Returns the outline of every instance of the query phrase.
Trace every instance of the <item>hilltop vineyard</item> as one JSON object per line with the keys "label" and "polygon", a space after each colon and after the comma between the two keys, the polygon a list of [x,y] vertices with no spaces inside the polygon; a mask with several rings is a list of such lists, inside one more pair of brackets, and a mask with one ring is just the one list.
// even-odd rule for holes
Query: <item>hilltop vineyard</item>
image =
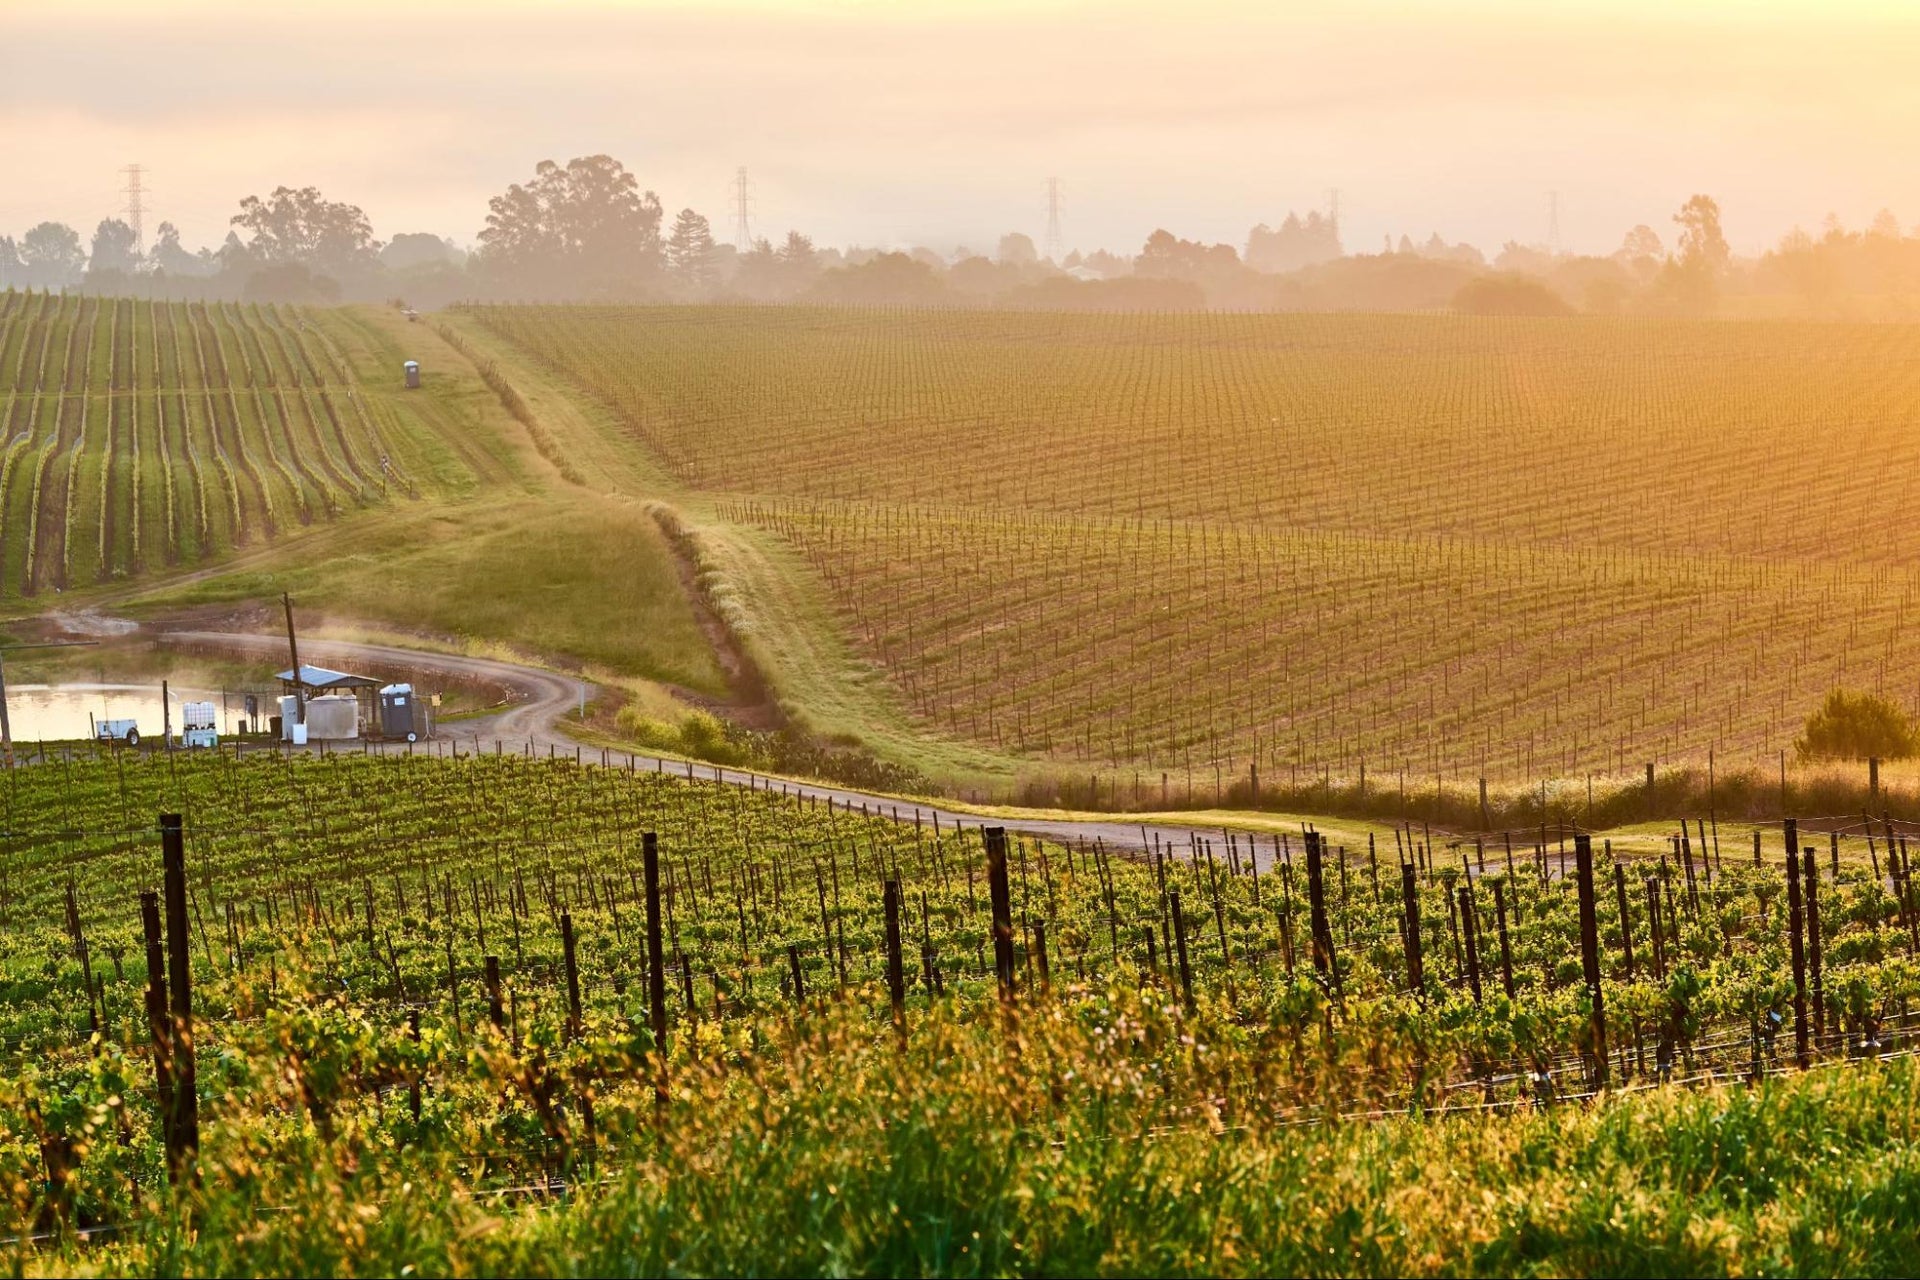
{"label": "hilltop vineyard", "polygon": [[414,490],[406,466],[409,425],[362,395],[343,347],[316,313],[273,306],[158,302],[6,292],[0,300],[0,595],[31,596],[125,577],[150,569],[191,564]]}
{"label": "hilltop vineyard", "polygon": [[744,1097],[773,1131],[805,1082],[770,1103],[765,1072],[825,1073],[874,1056],[886,1089],[919,1090],[953,1070],[1020,1076],[1022,1055],[1050,1065],[1026,1106],[1101,1136],[1287,1132],[1323,1117],[1464,1109],[1477,1116],[1670,1080],[1767,1079],[1822,1061],[1848,1072],[1913,1050],[1920,922],[1902,822],[1743,831],[1682,824],[1665,856],[1627,858],[1561,829],[1446,838],[1411,826],[1344,837],[1163,834],[1143,856],[823,803],[765,784],[749,789],[599,759],[95,753],[46,754],[6,775],[0,912],[0,1215],[126,1224],[198,1147],[207,1184],[237,1196],[242,1218],[260,1165],[341,1160],[355,1177],[438,1180],[491,1196],[670,1159],[672,1134],[698,1134]]}
{"label": "hilltop vineyard", "polygon": [[1912,327],[1335,315],[1131,315],[776,309],[477,308],[472,315],[598,393],[686,483],[719,497],[722,514],[780,535],[812,562],[855,641],[887,670],[900,700],[928,730],[1161,790],[1161,774],[1211,794],[1215,779],[1389,776],[1520,779],[1634,771],[1642,761],[1772,762],[1828,688],[1847,684],[1920,701],[1920,632],[1908,620],[1920,588],[1920,527],[1910,517],[1920,453],[1920,380]]}

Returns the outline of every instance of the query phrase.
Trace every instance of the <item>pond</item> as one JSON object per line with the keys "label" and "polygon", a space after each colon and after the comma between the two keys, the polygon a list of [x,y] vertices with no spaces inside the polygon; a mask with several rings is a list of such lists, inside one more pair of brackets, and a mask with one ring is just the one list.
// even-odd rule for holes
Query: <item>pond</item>
{"label": "pond", "polygon": [[[51,685],[7,685],[6,699],[11,735],[15,743],[88,738],[97,719],[135,719],[141,736],[157,739],[163,730],[162,686],[95,683]],[[245,718],[245,692],[172,687],[168,690],[172,728],[176,734],[180,731],[183,704],[200,700],[214,704],[222,735],[236,733]],[[276,711],[269,696],[256,693],[263,717]]]}

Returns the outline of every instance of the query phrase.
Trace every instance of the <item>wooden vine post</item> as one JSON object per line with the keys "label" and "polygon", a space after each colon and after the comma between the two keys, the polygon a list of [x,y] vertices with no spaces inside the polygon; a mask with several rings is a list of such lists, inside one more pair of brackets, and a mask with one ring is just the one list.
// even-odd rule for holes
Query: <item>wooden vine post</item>
{"label": "wooden vine post", "polygon": [[168,1057],[173,1091],[173,1103],[167,1128],[169,1155],[176,1169],[191,1161],[198,1145],[198,1120],[187,883],[184,856],[183,819],[178,813],[161,815],[164,896],[168,970],[167,980],[171,1019]]}
{"label": "wooden vine post", "polygon": [[1005,828],[989,827],[981,829],[987,858],[995,969],[1000,999],[1010,1005],[1015,999],[1015,964],[1010,889],[1008,874]]}
{"label": "wooden vine post", "polygon": [[1803,1070],[1810,1065],[1809,1032],[1807,1018],[1805,953],[1802,933],[1803,907],[1798,855],[1793,847],[1797,834],[1795,821],[1789,818],[1785,823],[1788,849],[1785,860],[1789,915],[1789,939],[1794,995],[1796,1062]]}
{"label": "wooden vine post", "polygon": [[898,879],[890,878],[884,882],[883,891],[885,926],[886,970],[892,1017],[897,1031],[904,1037],[906,1029],[905,1012],[905,985],[900,926],[900,885]]}
{"label": "wooden vine post", "polygon": [[646,943],[647,951],[649,1016],[655,1051],[660,1056],[662,1073],[657,1088],[659,1099],[665,1101],[665,1082],[664,1067],[667,1049],[667,1034],[665,968],[662,940],[659,857],[656,833],[649,831],[642,834],[642,852],[644,887],[646,902]]}
{"label": "wooden vine post", "polygon": [[158,895],[148,890],[140,895],[148,977],[145,1004],[152,1050],[157,1102],[168,1159],[169,1176],[177,1174],[173,1121],[174,1109],[171,1038],[164,947]]}
{"label": "wooden vine post", "polygon": [[1606,1037],[1591,840],[1588,835],[1581,833],[1575,836],[1576,870],[1583,969],[1590,1003],[1590,1035],[1595,1087],[1604,1089],[1608,1082],[1608,1055]]}
{"label": "wooden vine post", "polygon": [[1401,882],[1404,922],[1404,944],[1409,990],[1417,994],[1422,993],[1424,984],[1421,925],[1415,867],[1410,863],[1401,863]]}

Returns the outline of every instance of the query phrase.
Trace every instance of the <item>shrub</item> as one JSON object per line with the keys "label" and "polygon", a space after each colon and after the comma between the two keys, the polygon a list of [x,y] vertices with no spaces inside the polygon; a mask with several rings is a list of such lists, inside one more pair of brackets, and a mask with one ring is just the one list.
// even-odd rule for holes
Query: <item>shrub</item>
{"label": "shrub", "polygon": [[1807,717],[1802,736],[1795,741],[1796,754],[1803,760],[1821,759],[1904,758],[1920,753],[1920,737],[1906,711],[1887,698],[1862,691],[1832,689],[1821,706]]}

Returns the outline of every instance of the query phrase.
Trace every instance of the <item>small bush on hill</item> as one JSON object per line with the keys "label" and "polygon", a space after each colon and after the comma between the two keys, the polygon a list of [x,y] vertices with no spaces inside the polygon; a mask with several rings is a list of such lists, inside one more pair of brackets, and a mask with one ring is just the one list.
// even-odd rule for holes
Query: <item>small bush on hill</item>
{"label": "small bush on hill", "polygon": [[1862,691],[1835,689],[1828,694],[1823,704],[1807,718],[1802,736],[1795,743],[1799,759],[1898,759],[1920,754],[1920,736],[1907,713],[1888,698]]}

